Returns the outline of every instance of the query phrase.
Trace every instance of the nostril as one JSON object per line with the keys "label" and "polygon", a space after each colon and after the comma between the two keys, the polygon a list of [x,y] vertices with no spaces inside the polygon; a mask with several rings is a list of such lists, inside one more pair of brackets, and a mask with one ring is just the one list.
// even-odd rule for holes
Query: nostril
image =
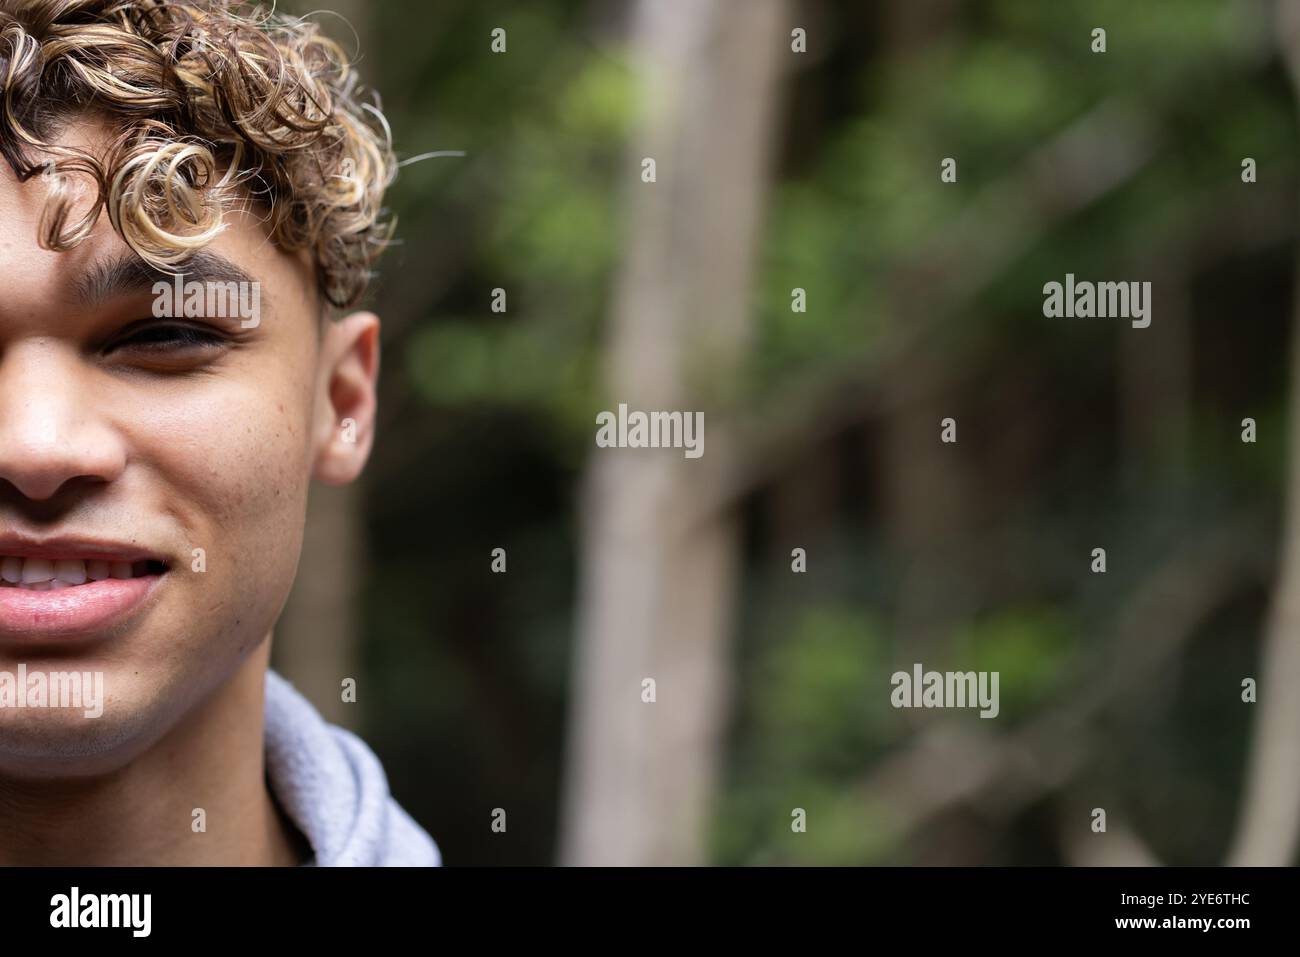
{"label": "nostril", "polygon": [[14,502],[31,509],[47,508],[56,511],[63,509],[71,499],[90,494],[112,480],[92,475],[69,475],[66,470],[39,471],[32,467],[21,465],[10,467],[3,461],[3,450],[0,450],[0,502]]}

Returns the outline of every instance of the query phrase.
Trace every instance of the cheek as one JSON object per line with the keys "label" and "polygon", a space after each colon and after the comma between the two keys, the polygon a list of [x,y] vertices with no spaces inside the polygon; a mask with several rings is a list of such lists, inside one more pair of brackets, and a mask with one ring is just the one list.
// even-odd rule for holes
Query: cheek
{"label": "cheek", "polygon": [[243,583],[260,582],[287,590],[296,564],[303,529],[310,464],[311,383],[288,375],[257,377],[257,381],[215,376],[186,384],[158,406],[157,412],[149,417],[148,434],[133,436],[132,445],[141,451],[141,464],[164,501],[159,503],[188,534],[193,546],[205,549],[209,574],[224,582],[223,568],[234,568]]}

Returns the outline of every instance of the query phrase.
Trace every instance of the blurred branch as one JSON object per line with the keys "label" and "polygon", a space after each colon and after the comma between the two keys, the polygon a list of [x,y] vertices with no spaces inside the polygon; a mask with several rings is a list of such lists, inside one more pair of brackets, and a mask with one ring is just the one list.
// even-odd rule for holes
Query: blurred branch
{"label": "blurred branch", "polygon": [[1131,179],[1156,153],[1157,140],[1150,131],[1155,122],[1127,100],[1113,99],[1100,104],[1032,154],[1006,176],[981,190],[955,222],[939,230],[896,267],[894,306],[898,318],[886,340],[868,357],[850,357],[837,368],[821,369],[786,392],[790,400],[765,403],[761,421],[735,420],[711,425],[711,432],[741,443],[738,466],[715,478],[713,496],[702,496],[700,520],[733,502],[769,474],[771,462],[789,460],[816,440],[836,433],[848,418],[860,417],[862,402],[845,402],[846,397],[877,390],[889,371],[902,368],[919,345],[952,321],[952,317],[993,280],[1062,222]]}
{"label": "blurred branch", "polygon": [[[823,366],[791,383],[777,400],[765,403],[759,415],[710,425],[710,433],[730,435],[740,451],[734,468],[716,476],[708,497],[701,500],[701,514],[733,504],[763,485],[820,444],[871,416],[886,415],[930,390],[955,388],[981,374],[978,368],[969,364],[950,372],[943,381],[905,378],[902,374],[922,351],[941,334],[953,316],[935,313],[926,320],[894,326],[890,338],[868,357],[847,357],[831,368]],[[1252,188],[1248,199],[1241,200],[1239,184],[1226,189],[1221,200],[1208,204],[1203,220],[1165,236],[1162,250],[1201,268],[1246,251],[1270,247],[1297,235],[1290,199],[1294,183],[1277,189]],[[1232,221],[1223,222],[1224,208],[1234,209]]]}
{"label": "blurred branch", "polygon": [[1069,866],[1139,866],[1148,867],[1159,866],[1160,862],[1145,842],[1122,821],[1109,821],[1104,840],[1098,840],[1096,835],[1080,826],[1079,822],[1089,820],[1089,809],[1083,805],[1070,805],[1060,819],[1059,834],[1063,856]]}
{"label": "blurred branch", "polygon": [[921,826],[925,821],[957,805],[981,800],[1008,816],[1042,795],[1062,787],[1087,760],[1090,752],[1105,741],[1089,739],[1089,726],[1101,715],[1135,694],[1181,652],[1197,628],[1257,570],[1252,564],[1255,523],[1241,515],[1190,538],[1171,550],[1170,557],[1140,584],[1118,618],[1110,653],[1091,684],[1066,694],[1066,704],[1002,738],[947,721],[919,734],[902,752],[881,763],[861,786],[868,803],[890,807],[892,825],[904,836]]}

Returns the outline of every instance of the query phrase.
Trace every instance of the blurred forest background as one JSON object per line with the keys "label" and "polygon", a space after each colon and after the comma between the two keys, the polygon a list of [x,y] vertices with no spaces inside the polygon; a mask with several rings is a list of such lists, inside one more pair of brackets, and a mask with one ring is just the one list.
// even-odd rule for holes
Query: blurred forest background
{"label": "blurred forest background", "polygon": [[[448,864],[890,864],[1293,863],[1300,815],[1300,483],[1286,431],[1297,427],[1293,338],[1297,249],[1299,3],[1213,0],[1068,2],[919,0],[328,0],[320,23],[350,49],[360,40],[363,76],[381,93],[400,156],[465,150],[405,166],[391,196],[402,243],[382,263],[372,302],[386,324],[381,431],[364,485],[315,493],[300,583],[276,642],[276,665],[334,720],[362,731],[384,761],[396,796],[439,841]],[[889,674],[912,667],[1000,671],[1001,714],[891,709]],[[596,449],[595,414],[618,406],[705,412],[705,454]],[[1042,286],[1070,272],[1082,279],[1152,281],[1153,322],[1044,319]],[[337,701],[346,675],[360,676],[357,705]],[[958,443],[941,444],[939,421],[957,419]],[[1245,677],[1259,680],[1259,703],[1242,702]],[[957,183],[940,182],[943,158],[957,159]],[[1107,809],[1107,833],[1092,833],[1092,808]],[[657,702],[641,702],[642,678],[656,678]],[[1090,571],[1095,547],[1107,549],[1107,573]],[[656,158],[657,182],[642,182],[642,158]],[[507,572],[491,572],[492,549],[506,549]],[[1244,417],[1257,420],[1258,442],[1242,442]],[[1093,28],[1106,29],[1106,53],[1091,52]],[[792,549],[806,549],[807,572],[792,572]],[[507,811],[506,833],[491,830],[493,808]],[[1242,182],[1244,158],[1256,160],[1258,182]],[[806,810],[807,833],[791,830],[794,808]]]}

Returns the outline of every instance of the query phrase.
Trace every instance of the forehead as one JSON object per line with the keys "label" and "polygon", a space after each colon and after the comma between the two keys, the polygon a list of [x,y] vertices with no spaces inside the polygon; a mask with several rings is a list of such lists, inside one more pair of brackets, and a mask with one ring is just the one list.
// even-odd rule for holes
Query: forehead
{"label": "forehead", "polygon": [[[50,184],[39,175],[22,183],[7,163],[0,163],[0,260],[0,286],[4,291],[0,317],[15,311],[48,311],[52,304],[75,305],[80,293],[109,262],[120,261],[132,252],[113,228],[106,212],[102,210],[89,236],[80,245],[60,253],[40,246],[41,224]],[[289,254],[272,243],[264,226],[265,214],[249,203],[237,203],[223,214],[224,229],[205,249],[231,262],[260,282],[272,297],[313,309],[318,297],[310,257],[304,252]],[[104,120],[87,117],[64,122],[56,137],[57,143],[101,157],[117,131]],[[74,192],[80,191],[67,221],[74,222],[92,207],[95,190],[89,179],[73,175],[69,181]],[[33,160],[42,161],[49,154],[33,153]]]}

